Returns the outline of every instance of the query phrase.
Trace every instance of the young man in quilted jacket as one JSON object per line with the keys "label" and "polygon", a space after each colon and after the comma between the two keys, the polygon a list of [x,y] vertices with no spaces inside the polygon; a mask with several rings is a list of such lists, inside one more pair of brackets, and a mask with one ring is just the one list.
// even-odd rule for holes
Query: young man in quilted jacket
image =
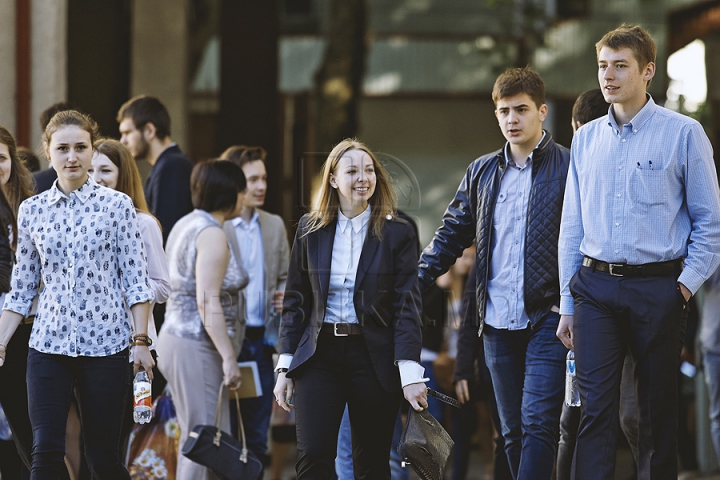
{"label": "young man in quilted jacket", "polygon": [[[491,374],[505,441],[505,449],[513,478],[544,480],[552,476],[564,387],[564,361],[567,351],[555,335],[558,324],[560,294],[558,273],[557,248],[565,183],[569,162],[569,150],[554,143],[549,132],[541,128],[549,110],[544,101],[544,82],[531,68],[512,68],[500,75],[496,81],[492,95],[500,128],[507,141],[504,147],[481,157],[470,164],[453,200],[444,214],[443,223],[421,255],[419,277],[421,288],[425,288],[446,271],[472,242],[476,240],[477,324],[463,326],[459,348],[474,342],[463,341],[478,335],[483,335],[486,362]],[[460,390],[466,388],[468,377],[459,381]],[[457,365],[457,369],[472,372],[467,366]]]}

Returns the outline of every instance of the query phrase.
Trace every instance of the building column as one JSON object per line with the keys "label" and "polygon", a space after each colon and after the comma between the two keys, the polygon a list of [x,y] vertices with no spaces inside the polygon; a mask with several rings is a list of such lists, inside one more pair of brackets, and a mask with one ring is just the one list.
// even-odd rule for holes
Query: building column
{"label": "building column", "polygon": [[0,0],[0,18],[8,19],[0,30],[0,85],[4,86],[0,90],[0,125],[6,128],[14,135],[16,134],[16,125],[15,116],[16,112],[15,95],[16,76],[15,27],[15,6],[16,0]]}
{"label": "building column", "polygon": [[187,0],[132,0],[131,40],[130,91],[132,96],[143,94],[158,97],[168,110],[171,118],[171,137],[181,147],[187,149],[187,86],[188,26],[187,15],[188,9]]}
{"label": "building column", "polygon": [[31,38],[31,74],[30,125],[30,147],[39,147],[41,143],[41,128],[38,120],[41,113],[48,107],[53,104],[67,99],[67,16],[68,0],[32,0],[30,12]]}

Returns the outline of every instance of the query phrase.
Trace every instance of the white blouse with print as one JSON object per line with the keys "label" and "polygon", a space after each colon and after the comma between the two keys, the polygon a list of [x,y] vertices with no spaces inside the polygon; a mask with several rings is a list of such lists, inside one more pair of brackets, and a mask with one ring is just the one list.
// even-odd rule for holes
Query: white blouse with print
{"label": "white blouse with print", "polygon": [[133,204],[125,194],[96,184],[92,179],[67,196],[59,190],[56,183],[51,189],[24,201],[19,208],[17,261],[12,276],[12,289],[2,308],[27,316],[42,279],[45,285],[41,292],[29,346],[39,352],[72,356],[106,356],[118,353],[129,346],[131,330],[127,306],[154,300],[153,290],[149,283],[145,252]]}

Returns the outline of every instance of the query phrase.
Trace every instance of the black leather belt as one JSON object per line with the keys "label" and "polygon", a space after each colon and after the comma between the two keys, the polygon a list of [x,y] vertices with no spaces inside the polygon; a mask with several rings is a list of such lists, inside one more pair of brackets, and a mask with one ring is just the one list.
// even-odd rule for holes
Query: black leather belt
{"label": "black leather belt", "polygon": [[584,257],[582,265],[591,268],[595,270],[608,273],[613,276],[628,277],[665,276],[670,276],[679,274],[683,268],[683,260],[679,259],[665,262],[651,263],[640,265],[632,265],[616,263],[608,263],[593,259],[589,257]]}
{"label": "black leather belt", "polygon": [[359,324],[338,322],[339,323],[324,322],[321,329],[321,332],[334,335],[335,336],[339,336],[362,335],[362,328]]}

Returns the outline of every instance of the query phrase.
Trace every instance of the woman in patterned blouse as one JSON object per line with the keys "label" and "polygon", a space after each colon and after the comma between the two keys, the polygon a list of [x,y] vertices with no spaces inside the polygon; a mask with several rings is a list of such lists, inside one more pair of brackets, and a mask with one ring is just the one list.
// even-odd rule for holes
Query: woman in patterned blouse
{"label": "woman in patterned blouse", "polygon": [[[23,317],[27,315],[42,280],[44,287],[40,292],[38,308],[29,344],[27,379],[30,418],[34,431],[31,480],[56,479],[64,468],[64,441],[68,409],[74,391],[79,403],[88,463],[95,478],[130,479],[129,475],[119,456],[119,437],[129,384],[128,353],[132,342],[135,368],[150,371],[154,364],[146,341],[149,306],[154,297],[148,278],[144,249],[133,204],[126,195],[96,184],[87,174],[93,154],[93,143],[97,136],[97,125],[92,119],[74,110],[56,113],[46,128],[43,139],[46,153],[59,177],[51,189],[23,202],[19,211],[17,263],[13,271],[12,290],[6,299],[0,319],[0,366],[5,361],[5,347]],[[131,339],[131,327],[126,305],[131,307],[136,336]]]}

